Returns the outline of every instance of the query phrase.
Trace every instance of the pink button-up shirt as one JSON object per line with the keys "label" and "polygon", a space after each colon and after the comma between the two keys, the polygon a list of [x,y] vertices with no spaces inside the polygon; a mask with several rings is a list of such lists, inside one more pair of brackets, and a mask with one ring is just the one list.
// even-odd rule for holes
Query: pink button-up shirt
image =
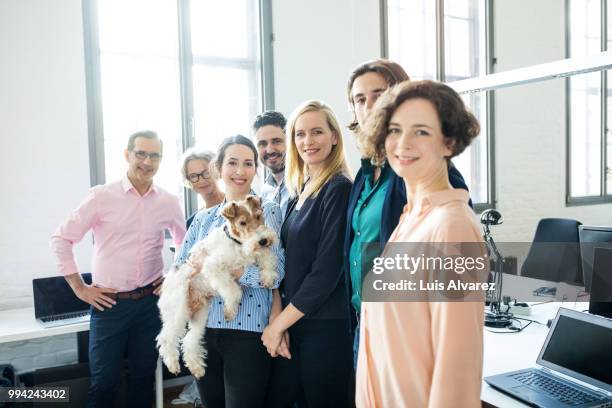
{"label": "pink button-up shirt", "polygon": [[119,291],[129,291],[149,284],[161,276],[164,268],[162,253],[165,228],[170,231],[177,247],[182,243],[185,233],[185,222],[179,201],[177,197],[154,185],[142,197],[126,176],[121,181],[93,187],[85,199],[56,231],[51,240],[51,246],[57,257],[59,270],[64,275],[76,274],[78,270],[72,247],[91,229],[94,236],[94,247],[92,271],[92,278],[95,285],[115,289]]}

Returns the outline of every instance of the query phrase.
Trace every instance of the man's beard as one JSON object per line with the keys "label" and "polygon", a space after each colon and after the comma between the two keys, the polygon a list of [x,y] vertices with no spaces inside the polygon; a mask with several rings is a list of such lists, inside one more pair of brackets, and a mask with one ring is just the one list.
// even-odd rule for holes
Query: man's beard
{"label": "man's beard", "polygon": [[[263,158],[264,165],[269,168],[272,173],[274,174],[278,174],[284,171],[285,170],[284,155],[283,155],[279,153],[274,153],[276,154],[265,155]],[[272,166],[266,164],[267,160],[272,157],[282,160],[283,161],[279,164]]]}
{"label": "man's beard", "polygon": [[282,165],[274,167],[269,167],[270,171],[274,174],[278,174],[284,172],[285,168],[284,162]]}

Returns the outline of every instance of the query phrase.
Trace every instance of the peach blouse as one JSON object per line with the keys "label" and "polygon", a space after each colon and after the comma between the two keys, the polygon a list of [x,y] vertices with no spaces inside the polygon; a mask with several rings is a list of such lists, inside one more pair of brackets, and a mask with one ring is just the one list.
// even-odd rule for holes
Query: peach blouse
{"label": "peach blouse", "polygon": [[[363,302],[361,310],[360,335],[356,385],[356,407],[480,407],[480,392],[482,377],[484,304],[479,302]],[[430,194],[410,213],[406,207],[389,242],[482,242],[481,233],[473,212],[468,205],[469,196],[467,191],[460,189],[451,189]]]}

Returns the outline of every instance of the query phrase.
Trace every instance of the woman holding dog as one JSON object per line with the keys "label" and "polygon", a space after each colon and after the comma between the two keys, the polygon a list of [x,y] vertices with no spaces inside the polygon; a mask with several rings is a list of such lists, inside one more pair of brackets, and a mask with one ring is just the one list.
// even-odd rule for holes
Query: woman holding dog
{"label": "woman holding dog", "polygon": [[[430,81],[403,82],[380,97],[358,135],[363,155],[379,166],[386,162],[405,183],[407,201],[399,222],[388,243],[482,243],[481,232],[470,207],[468,191],[452,187],[449,181],[449,160],[462,152],[479,133],[479,125],[476,119],[466,108],[459,95],[447,85]],[[361,302],[360,341],[357,370],[356,403],[357,407],[450,407],[480,407],[480,393],[483,353],[483,303],[462,301],[450,302]]]}
{"label": "woman holding dog", "polygon": [[[272,290],[261,287],[259,272],[257,266],[248,266],[239,281],[243,288],[243,296],[236,318],[230,321],[224,320],[222,300],[218,297],[213,298],[208,318],[204,339],[208,352],[205,358],[206,368],[205,374],[198,382],[198,388],[204,404],[208,408],[225,407],[263,407],[266,393],[272,359],[261,342],[260,337],[268,323],[272,302]],[[250,139],[237,135],[225,139],[220,146],[214,166],[224,183],[226,189],[224,202],[211,208],[197,213],[183,244],[176,262],[180,265],[187,260],[189,252],[194,244],[207,236],[210,231],[224,225],[226,221],[221,214],[225,202],[244,200],[250,193],[258,162],[257,149]],[[281,209],[273,202],[262,203],[265,224],[279,233],[282,221]],[[284,252],[278,244],[271,248],[277,257],[279,277],[275,283],[276,288],[284,275]]]}
{"label": "woman holding dog", "polygon": [[[179,165],[184,185],[199,195],[204,205],[204,208],[211,208],[221,203],[224,199],[224,194],[219,188],[217,183],[218,179],[215,175],[214,171],[211,171],[211,164],[216,156],[212,151],[196,147],[192,147],[184,152],[181,158]],[[188,230],[197,212],[197,211],[187,219],[186,224]]]}
{"label": "woman holding dog", "polygon": [[272,357],[283,351],[282,343],[289,332],[290,358],[275,358],[266,407],[292,407],[294,402],[299,401],[301,406],[322,407],[345,407],[354,405],[354,390],[348,296],[343,268],[342,249],[347,201],[351,187],[350,174],[344,155],[341,129],[330,107],[319,101],[308,101],[295,110],[288,123],[288,141],[286,169],[286,182],[291,198],[280,235],[286,252],[286,276],[280,288],[284,309],[263,332],[262,340]]}

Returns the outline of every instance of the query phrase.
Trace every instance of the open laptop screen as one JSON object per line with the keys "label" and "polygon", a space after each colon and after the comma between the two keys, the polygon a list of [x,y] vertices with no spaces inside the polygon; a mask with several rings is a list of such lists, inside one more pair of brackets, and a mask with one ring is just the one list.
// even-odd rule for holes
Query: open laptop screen
{"label": "open laptop screen", "polygon": [[[89,304],[80,300],[74,293],[63,276],[57,276],[55,277],[33,279],[32,283],[33,287],[33,297],[34,301],[35,317],[39,318],[74,312],[85,311],[89,309]],[[85,282],[91,284],[91,274],[86,273],[82,275]]]}
{"label": "open laptop screen", "polygon": [[575,311],[561,308],[546,340],[537,362],[541,365],[609,391],[612,387],[612,320]]}

